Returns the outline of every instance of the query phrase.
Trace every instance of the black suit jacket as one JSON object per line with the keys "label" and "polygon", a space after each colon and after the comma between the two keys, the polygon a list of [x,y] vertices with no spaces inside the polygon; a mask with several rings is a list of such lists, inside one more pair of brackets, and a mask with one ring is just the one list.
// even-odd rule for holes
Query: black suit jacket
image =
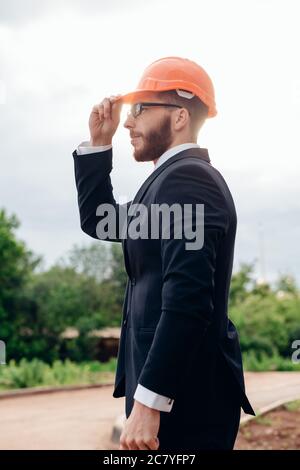
{"label": "black suit jacket", "polygon": [[128,279],[123,307],[122,325],[114,392],[113,397],[126,397],[126,417],[130,414],[134,402],[133,397],[138,383],[157,393],[175,399],[171,414],[177,412],[203,417],[203,413],[221,403],[224,396],[232,396],[248,414],[255,414],[245,394],[242,361],[237,330],[228,316],[227,307],[234,251],[237,218],[233,200],[227,185],[220,173],[212,166],[206,149],[192,148],[178,153],[154,170],[139,189],[133,201],[119,206],[114,199],[110,175],[112,168],[112,150],[90,155],[78,155],[74,151],[75,176],[78,193],[78,201],[82,231],[97,239],[96,226],[101,218],[95,214],[97,206],[104,203],[112,203],[118,213],[126,211],[132,203],[142,203],[150,210],[151,204],[204,204],[204,243],[202,249],[186,251],[185,247],[186,239],[141,239],[119,238],[135,217],[125,218],[125,225],[116,223],[116,235],[108,240],[122,242],[125,263]]}

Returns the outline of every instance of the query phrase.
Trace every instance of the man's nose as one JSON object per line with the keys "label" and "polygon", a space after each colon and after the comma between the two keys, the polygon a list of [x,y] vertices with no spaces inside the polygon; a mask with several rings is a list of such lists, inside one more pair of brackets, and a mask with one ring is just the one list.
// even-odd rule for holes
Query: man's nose
{"label": "man's nose", "polygon": [[128,129],[133,128],[135,125],[135,121],[133,117],[130,112],[128,112],[127,117],[125,121],[123,126]]}

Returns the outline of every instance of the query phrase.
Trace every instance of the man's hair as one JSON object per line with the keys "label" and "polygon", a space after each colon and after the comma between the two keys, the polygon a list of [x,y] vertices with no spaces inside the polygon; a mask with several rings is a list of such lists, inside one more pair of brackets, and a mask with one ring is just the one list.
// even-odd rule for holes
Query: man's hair
{"label": "man's hair", "polygon": [[199,131],[208,115],[208,106],[206,105],[196,96],[190,99],[182,97],[177,94],[176,90],[170,90],[168,91],[162,91],[157,93],[157,97],[159,97],[163,102],[172,104],[176,104],[188,110],[190,114],[191,130],[192,136],[196,141]]}

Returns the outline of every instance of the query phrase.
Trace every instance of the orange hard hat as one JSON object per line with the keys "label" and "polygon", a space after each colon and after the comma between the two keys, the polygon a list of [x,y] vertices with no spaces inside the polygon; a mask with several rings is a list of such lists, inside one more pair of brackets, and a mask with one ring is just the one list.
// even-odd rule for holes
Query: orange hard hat
{"label": "orange hard hat", "polygon": [[171,90],[176,90],[179,95],[188,98],[192,98],[195,94],[205,104],[208,106],[208,117],[214,117],[217,113],[215,102],[214,89],[211,79],[203,68],[193,61],[185,58],[177,57],[164,57],[150,64],[145,70],[141,78],[135,91],[122,95],[118,99],[122,99],[122,102],[131,104],[138,99],[140,99],[148,92],[157,92]]}

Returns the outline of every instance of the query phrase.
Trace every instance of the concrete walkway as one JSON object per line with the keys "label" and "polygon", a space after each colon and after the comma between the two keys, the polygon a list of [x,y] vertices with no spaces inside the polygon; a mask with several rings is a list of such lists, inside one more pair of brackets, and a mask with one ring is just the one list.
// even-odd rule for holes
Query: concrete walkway
{"label": "concrete walkway", "polygon": [[112,397],[113,386],[99,388],[19,397],[0,399],[0,449],[10,449],[29,450],[48,449],[52,450],[63,449],[71,450],[106,449],[110,440],[113,423],[117,415],[122,414],[124,409],[124,399],[116,399]]}
{"label": "concrete walkway", "polygon": [[[246,389],[249,399],[256,413],[263,412],[272,407],[279,405],[280,403],[300,399],[300,372],[249,372],[245,374]],[[249,417],[242,412],[242,421]]]}
{"label": "concrete walkway", "polygon": [[[124,411],[124,398],[116,399],[112,397],[113,386],[107,386],[99,388],[28,396],[0,399],[0,449],[113,449],[117,447],[111,443],[112,429],[116,420]],[[300,399],[300,372],[268,372],[264,373],[246,373],[246,383],[248,395],[252,404],[257,411],[275,402],[282,400]]]}

